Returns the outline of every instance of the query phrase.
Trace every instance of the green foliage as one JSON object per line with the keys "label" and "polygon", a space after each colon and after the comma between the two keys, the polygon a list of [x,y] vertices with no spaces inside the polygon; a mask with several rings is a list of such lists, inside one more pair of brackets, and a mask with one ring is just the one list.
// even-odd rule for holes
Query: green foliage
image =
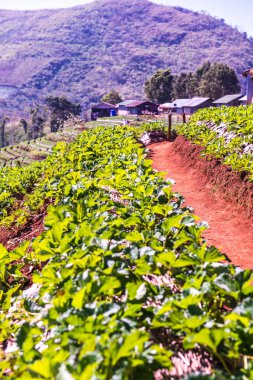
{"label": "green foliage", "polygon": [[5,146],[5,128],[6,124],[9,120],[8,118],[4,117],[2,118],[0,118],[0,148]]}
{"label": "green foliage", "polygon": [[[43,132],[43,129],[45,125],[46,120],[46,116],[44,110],[40,107],[36,107],[30,111],[31,117],[31,123],[29,127],[28,134],[28,138],[31,139],[35,139],[42,136]],[[25,123],[23,122],[22,123],[25,127]],[[27,129],[27,124],[26,127]]]}
{"label": "green foliage", "polygon": [[26,120],[22,118],[21,120],[20,118],[20,127],[22,127],[24,131],[25,134],[29,133],[28,132],[28,124]]}
{"label": "green foliage", "polygon": [[202,152],[203,155],[209,155],[217,158],[221,160],[226,164],[231,166],[236,171],[245,172],[249,174],[249,180],[253,182],[253,150],[252,146],[253,136],[253,106],[241,106],[237,107],[208,108],[198,111],[192,116],[188,124],[184,125],[176,126],[177,133],[183,135],[188,139],[205,148]]}
{"label": "green foliage", "polygon": [[65,97],[60,97],[48,96],[45,100],[46,105],[50,113],[50,124],[51,132],[56,132],[61,128],[63,127],[64,123],[64,121],[68,120],[70,117],[75,116],[79,116],[81,113],[81,106],[80,104],[76,104],[70,101]]}
{"label": "green foliage", "polygon": [[146,95],[148,99],[155,102],[159,104],[163,103],[168,102],[172,99],[172,87],[173,77],[169,69],[165,69],[167,70],[159,70],[155,73],[150,78],[145,81],[145,85],[144,90]]}
{"label": "green foliage", "polygon": [[180,98],[183,99],[191,98],[198,95],[198,86],[199,84],[195,74],[191,73],[183,73],[179,75],[174,77],[173,82],[173,98],[176,99]]}
{"label": "green foliage", "polygon": [[[171,368],[171,355],[177,355],[175,341],[186,350],[207,350],[219,367],[209,379],[249,378],[252,371],[252,352],[253,344],[252,273],[221,262],[225,258],[215,247],[207,247],[201,235],[204,227],[197,223],[189,209],[182,207],[183,198],[172,191],[170,182],[163,179],[160,173],[154,172],[144,150],[139,145],[135,139],[148,127],[128,127],[99,127],[84,133],[71,145],[60,143],[44,163],[43,171],[34,184],[34,199],[52,198],[55,203],[49,208],[45,222],[45,231],[31,243],[27,242],[12,252],[0,247],[1,296],[0,301],[1,340],[13,338],[18,347],[9,353],[1,353],[0,372],[7,379],[76,379],[80,380],[105,379],[120,379],[125,380],[152,379],[155,369]],[[41,269],[33,274],[33,281],[38,290],[32,297],[22,291],[28,280],[23,269],[26,265]],[[169,284],[150,281],[153,275],[160,281],[165,274],[170,280]]]}
{"label": "green foliage", "polygon": [[229,94],[240,93],[241,89],[238,79],[234,70],[228,66],[224,64],[218,63],[213,63],[207,62],[194,73],[182,73],[181,75],[174,77],[173,84],[173,92],[174,98],[189,98],[195,96],[201,96],[210,98],[215,100],[225,95]]}
{"label": "green foliage", "polygon": [[208,97],[214,100],[228,94],[240,93],[241,90],[238,79],[234,70],[227,65],[220,63],[211,63],[208,70],[203,70],[202,74],[200,77],[200,79],[198,91],[199,95],[204,97]]}
{"label": "green foliage", "polygon": [[116,105],[117,104],[123,101],[122,100],[122,99],[117,91],[113,90],[111,90],[111,91],[103,96],[102,99],[103,102],[108,102],[108,103]]}

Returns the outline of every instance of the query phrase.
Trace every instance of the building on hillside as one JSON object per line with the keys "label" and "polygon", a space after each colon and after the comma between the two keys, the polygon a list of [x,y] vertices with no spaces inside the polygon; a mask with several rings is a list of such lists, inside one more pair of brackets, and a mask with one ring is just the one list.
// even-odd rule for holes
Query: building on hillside
{"label": "building on hillside", "polygon": [[118,114],[121,115],[126,115],[130,114],[128,112],[128,107],[127,109],[128,104],[130,104],[136,101],[137,100],[126,100],[122,102],[118,104],[117,103],[118,109]]}
{"label": "building on hillside", "polygon": [[99,117],[108,117],[113,116],[117,114],[117,106],[110,104],[111,103],[102,102],[91,107],[91,118],[92,120],[96,120]]}
{"label": "building on hillside", "polygon": [[177,99],[173,101],[173,102],[161,104],[159,107],[159,111],[162,112],[173,112],[177,114],[183,114],[184,111],[183,110],[184,104],[185,106],[190,99]]}
{"label": "building on hillside", "polygon": [[212,104],[210,98],[202,97],[196,97],[189,99],[183,106],[183,111],[186,115],[190,115],[197,111],[199,109],[210,107]]}
{"label": "building on hillside", "polygon": [[152,114],[156,114],[158,111],[158,105],[152,102],[144,100],[127,100],[118,104],[118,114],[121,115],[135,115]]}
{"label": "building on hillside", "polygon": [[246,79],[247,80],[246,87],[247,104],[252,104],[253,102],[253,68],[252,68],[245,70],[242,74]]}
{"label": "building on hillside", "polygon": [[240,105],[244,105],[243,106],[247,105],[247,95],[244,96],[239,99],[239,101]]}
{"label": "building on hillside", "polygon": [[217,107],[225,106],[229,107],[234,106],[239,106],[240,104],[240,99],[242,96],[242,94],[235,94],[231,95],[226,95],[218,99],[213,102],[213,105]]}

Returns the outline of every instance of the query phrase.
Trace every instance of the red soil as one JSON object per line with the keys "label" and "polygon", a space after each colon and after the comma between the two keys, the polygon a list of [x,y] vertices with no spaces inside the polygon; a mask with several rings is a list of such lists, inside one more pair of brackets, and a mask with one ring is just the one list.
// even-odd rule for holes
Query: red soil
{"label": "red soil", "polygon": [[[214,245],[227,255],[234,264],[245,269],[253,269],[253,214],[252,210],[253,190],[252,184],[245,180],[243,175],[233,173],[230,169],[213,160],[209,161],[200,157],[201,148],[197,147],[190,143],[182,137],[178,137],[175,142],[165,142],[153,144],[149,147],[153,161],[153,167],[158,170],[167,172],[166,178],[172,178],[177,182],[172,188],[184,196],[186,204],[194,208],[195,214],[199,217],[201,221],[207,221],[210,227],[204,234],[209,245]],[[233,197],[236,191],[238,196]]]}
{"label": "red soil", "polygon": [[0,244],[4,245],[9,251],[10,251],[16,248],[23,242],[27,240],[31,240],[39,235],[43,232],[44,228],[44,218],[46,214],[46,207],[44,210],[37,214],[31,216],[26,224],[22,226],[16,226],[9,228],[3,228],[5,227],[0,228]]}

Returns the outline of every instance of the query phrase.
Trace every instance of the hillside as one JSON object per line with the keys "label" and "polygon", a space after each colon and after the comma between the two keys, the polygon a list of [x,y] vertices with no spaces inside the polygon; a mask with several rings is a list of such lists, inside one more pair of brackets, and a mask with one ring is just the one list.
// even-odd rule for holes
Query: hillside
{"label": "hillside", "polygon": [[141,96],[145,79],[157,69],[170,67],[173,73],[194,70],[207,60],[227,63],[239,73],[246,67],[253,65],[253,41],[237,30],[227,25],[223,21],[202,13],[197,13],[181,8],[158,5],[146,0],[126,0],[122,2],[110,0],[101,0],[93,3],[68,9],[33,11],[0,11],[0,108],[14,108],[22,110],[33,102],[37,101],[48,94],[65,94],[85,105],[98,100],[100,96],[112,88],[117,89],[123,97]]}

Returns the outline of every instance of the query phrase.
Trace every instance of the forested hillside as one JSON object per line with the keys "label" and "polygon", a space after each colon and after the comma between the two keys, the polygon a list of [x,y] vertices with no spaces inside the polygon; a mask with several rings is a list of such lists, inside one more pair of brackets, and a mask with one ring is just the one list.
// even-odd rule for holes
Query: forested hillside
{"label": "forested hillside", "polygon": [[159,68],[171,68],[173,74],[194,70],[207,60],[226,63],[239,73],[244,69],[253,64],[253,42],[246,35],[227,25],[223,21],[202,13],[191,12],[185,9],[159,5],[146,0],[126,0],[122,1],[102,0],[82,6],[68,9],[33,11],[0,11],[0,94],[1,110],[5,107],[20,109],[49,94],[56,95],[67,95],[74,100],[80,101],[85,105],[96,101],[105,93],[114,87],[124,97],[142,96],[144,80]]}

